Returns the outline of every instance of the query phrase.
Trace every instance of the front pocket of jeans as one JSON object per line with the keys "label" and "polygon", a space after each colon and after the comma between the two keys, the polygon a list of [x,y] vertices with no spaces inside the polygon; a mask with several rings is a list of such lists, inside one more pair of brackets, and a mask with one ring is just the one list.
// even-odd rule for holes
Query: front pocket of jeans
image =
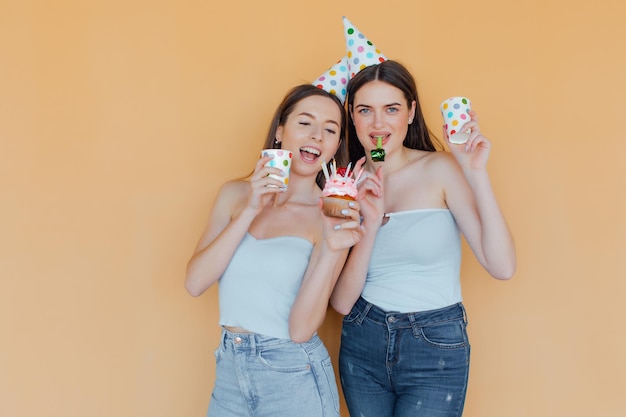
{"label": "front pocket of jeans", "polygon": [[439,323],[427,326],[421,327],[420,331],[423,338],[426,342],[437,347],[444,348],[460,348],[465,346],[467,339],[465,329],[462,323],[458,321],[451,321],[444,323]]}
{"label": "front pocket of jeans", "polygon": [[299,346],[295,345],[290,346],[286,345],[281,348],[275,348],[265,349],[259,352],[258,356],[261,363],[266,367],[272,370],[282,372],[297,372],[310,370],[310,366],[308,357],[304,351]]}
{"label": "front pocket of jeans", "polygon": [[343,322],[346,323],[353,323],[361,314],[361,313],[358,309],[354,308],[353,307],[349,314],[343,317]]}

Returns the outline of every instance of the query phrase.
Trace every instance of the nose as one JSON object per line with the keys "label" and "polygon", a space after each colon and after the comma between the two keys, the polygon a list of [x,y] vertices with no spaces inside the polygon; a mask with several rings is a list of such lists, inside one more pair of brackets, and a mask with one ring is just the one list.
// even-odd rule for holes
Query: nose
{"label": "nose", "polygon": [[322,132],[322,127],[320,126],[316,126],[312,129],[311,134],[311,138],[317,141],[321,141],[323,137]]}
{"label": "nose", "polygon": [[384,115],[380,112],[375,112],[373,116],[373,126],[376,127],[380,127],[383,125]]}

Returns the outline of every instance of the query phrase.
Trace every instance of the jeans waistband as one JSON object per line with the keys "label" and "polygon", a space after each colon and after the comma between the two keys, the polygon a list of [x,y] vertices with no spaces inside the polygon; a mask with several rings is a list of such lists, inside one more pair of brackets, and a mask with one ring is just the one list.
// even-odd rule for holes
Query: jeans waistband
{"label": "jeans waistband", "polygon": [[288,345],[299,345],[307,349],[312,349],[323,343],[318,335],[314,334],[309,341],[303,343],[297,344],[289,339],[279,338],[267,336],[255,333],[242,333],[232,332],[222,327],[221,343],[222,347],[226,349],[241,351],[248,351],[254,354],[258,350],[263,348],[287,346]]}
{"label": "jeans waistband", "polygon": [[404,313],[389,311],[385,311],[361,297],[360,296],[353,308],[359,311],[359,320],[367,318],[376,322],[383,323],[388,326],[397,327],[425,326],[452,320],[463,320],[467,325],[467,317],[465,309],[462,303],[456,303],[452,305],[438,309],[416,312]]}

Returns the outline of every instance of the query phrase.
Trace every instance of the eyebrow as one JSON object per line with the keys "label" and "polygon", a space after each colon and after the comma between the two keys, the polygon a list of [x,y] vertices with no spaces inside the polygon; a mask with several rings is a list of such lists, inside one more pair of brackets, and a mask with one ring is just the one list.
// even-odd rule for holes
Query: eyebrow
{"label": "eyebrow", "polygon": [[[402,103],[394,102],[392,103],[383,105],[383,107],[389,107],[398,106],[402,106]],[[364,104],[358,104],[354,107],[358,108],[361,107],[373,107],[372,105]]]}
{"label": "eyebrow", "polygon": [[[297,115],[301,115],[309,117],[313,119],[316,119],[313,115],[307,112],[302,112]],[[339,127],[339,123],[334,120],[330,119],[329,119],[324,122],[329,123],[330,123],[334,124]]]}

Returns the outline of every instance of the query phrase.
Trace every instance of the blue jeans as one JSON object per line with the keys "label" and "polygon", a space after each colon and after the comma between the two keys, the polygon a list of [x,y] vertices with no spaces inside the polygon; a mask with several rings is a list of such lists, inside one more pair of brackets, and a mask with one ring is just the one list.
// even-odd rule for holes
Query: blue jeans
{"label": "blue jeans", "polygon": [[467,322],[464,308],[461,303],[440,309],[413,313],[402,313],[386,312],[360,297],[351,311],[343,320],[339,365],[343,393],[351,416],[360,417],[458,417],[462,415],[468,381],[470,348],[466,330]]}
{"label": "blue jeans", "polygon": [[316,334],[306,343],[297,344],[287,339],[272,338],[257,334],[233,333],[223,328],[221,342],[215,352],[216,360],[216,381],[207,413],[208,417],[328,417],[339,417],[339,399],[335,376],[327,349]]}

